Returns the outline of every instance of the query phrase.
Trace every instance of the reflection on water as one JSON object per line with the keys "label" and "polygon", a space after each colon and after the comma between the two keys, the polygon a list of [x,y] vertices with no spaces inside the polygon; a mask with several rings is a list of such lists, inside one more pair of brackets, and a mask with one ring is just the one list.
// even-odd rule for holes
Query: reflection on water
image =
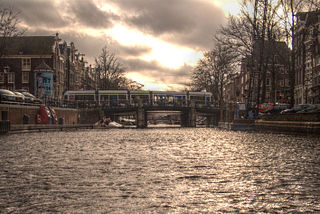
{"label": "reflection on water", "polygon": [[0,137],[0,213],[45,213],[49,212],[78,213],[128,213],[171,212],[180,213],[221,212],[320,212],[320,144],[319,137],[296,136],[281,134],[272,134],[233,132],[211,129],[156,129],[138,130],[134,129],[108,130],[91,130],[71,132],[32,133]]}

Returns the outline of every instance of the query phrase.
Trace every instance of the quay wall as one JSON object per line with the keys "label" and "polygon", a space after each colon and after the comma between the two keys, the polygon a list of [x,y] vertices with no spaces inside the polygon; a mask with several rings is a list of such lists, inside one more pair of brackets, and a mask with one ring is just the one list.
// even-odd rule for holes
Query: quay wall
{"label": "quay wall", "polygon": [[99,120],[103,118],[104,114],[101,110],[97,109],[82,109],[80,110],[79,111],[79,123],[82,124],[93,124],[97,122]]}
{"label": "quay wall", "polygon": [[255,129],[261,131],[271,131],[282,132],[301,133],[316,134],[320,134],[320,122],[313,122],[293,121],[274,121],[258,120],[256,121],[255,122]]}
{"label": "quay wall", "polygon": [[294,121],[313,122],[320,122],[320,112],[312,113],[311,112],[309,113],[305,112],[307,113],[286,114],[270,115],[264,115],[260,118],[267,121]]}
{"label": "quay wall", "polygon": [[[16,105],[4,104],[0,104],[0,120],[5,120],[5,119],[9,120],[12,125],[19,124],[23,124],[23,118],[25,114],[29,117],[28,124],[36,124],[36,115],[38,112],[40,107],[38,106]],[[54,107],[55,113],[56,111],[57,118],[63,118],[65,124],[78,124],[79,116],[79,112],[77,109],[73,109],[59,108]]]}

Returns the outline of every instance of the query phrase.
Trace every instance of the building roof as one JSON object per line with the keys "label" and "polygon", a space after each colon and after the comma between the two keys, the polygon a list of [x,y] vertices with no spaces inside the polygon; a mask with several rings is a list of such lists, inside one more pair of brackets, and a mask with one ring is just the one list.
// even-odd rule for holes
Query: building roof
{"label": "building roof", "polygon": [[306,25],[308,26],[312,24],[316,23],[320,21],[319,19],[320,14],[320,10],[316,10],[316,11],[305,12],[301,12],[297,13],[297,15],[295,16],[299,17],[300,20],[306,21]]}
{"label": "building roof", "polygon": [[[290,53],[290,50],[285,42],[275,41],[266,41],[265,39],[264,44],[264,58],[269,58],[274,56],[275,55],[280,56],[282,59],[282,61],[286,61],[287,60]],[[262,41],[260,40],[256,40],[254,43],[253,55],[257,57],[259,57],[260,53],[260,50],[262,46]]]}
{"label": "building roof", "polygon": [[42,60],[42,62],[33,70],[36,72],[42,73],[43,72],[53,72],[52,68],[44,62],[44,60]]}
{"label": "building roof", "polygon": [[20,37],[15,37],[1,38],[0,40],[6,39],[5,40],[5,44],[6,48],[5,51],[5,55],[51,55],[53,50],[52,47],[54,46],[55,40],[55,36],[24,36]]}

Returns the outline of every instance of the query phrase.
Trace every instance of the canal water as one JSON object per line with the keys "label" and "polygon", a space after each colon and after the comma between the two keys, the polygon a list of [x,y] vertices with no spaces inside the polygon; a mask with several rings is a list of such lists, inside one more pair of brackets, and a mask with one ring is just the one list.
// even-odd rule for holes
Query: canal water
{"label": "canal water", "polygon": [[204,128],[190,129],[173,128],[171,129],[120,129],[30,133],[5,136],[0,136],[0,213],[164,213],[271,212],[320,212],[320,137],[282,134],[235,132]]}

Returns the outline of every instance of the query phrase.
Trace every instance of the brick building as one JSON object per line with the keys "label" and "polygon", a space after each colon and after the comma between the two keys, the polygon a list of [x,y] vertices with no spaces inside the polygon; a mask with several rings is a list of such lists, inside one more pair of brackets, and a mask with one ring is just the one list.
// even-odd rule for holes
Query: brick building
{"label": "brick building", "polygon": [[86,67],[85,70],[83,77],[83,89],[86,90],[95,90],[97,89],[96,80],[97,76],[96,78],[95,68],[90,65]]}
{"label": "brick building", "polygon": [[[248,102],[249,106],[254,106],[258,103],[290,103],[291,94],[290,92],[289,68],[289,62],[290,50],[284,42],[270,41],[265,41],[264,46],[264,58],[262,67],[262,71],[258,71],[260,65],[259,60],[260,46],[258,42],[254,46],[253,55],[242,60],[240,72],[240,98],[242,102]],[[260,83],[260,88],[258,87]]]}
{"label": "brick building", "polygon": [[6,88],[11,90],[24,89],[37,96],[47,96],[59,99],[63,98],[64,91],[69,90],[80,90],[85,88],[84,83],[85,72],[86,70],[83,55],[78,53],[74,43],[67,44],[66,42],[61,43],[58,33],[54,36],[29,36],[6,38],[4,53],[0,58],[0,88]]}
{"label": "brick building", "polygon": [[316,11],[299,13],[297,15],[297,23],[295,33],[295,38],[294,42],[295,48],[295,91],[295,104],[305,104],[303,103],[315,104],[320,103],[320,10]]}
{"label": "brick building", "polygon": [[47,95],[50,95],[55,97],[62,93],[62,91],[59,87],[60,83],[57,79],[58,74],[62,72],[61,67],[61,61],[59,58],[58,44],[60,40],[57,34],[56,36],[30,36],[6,38],[6,45],[4,50],[4,54],[0,59],[0,87],[13,90],[20,89],[24,89],[34,94],[37,94],[37,73],[52,73],[52,79],[50,83],[52,85],[51,90]]}

